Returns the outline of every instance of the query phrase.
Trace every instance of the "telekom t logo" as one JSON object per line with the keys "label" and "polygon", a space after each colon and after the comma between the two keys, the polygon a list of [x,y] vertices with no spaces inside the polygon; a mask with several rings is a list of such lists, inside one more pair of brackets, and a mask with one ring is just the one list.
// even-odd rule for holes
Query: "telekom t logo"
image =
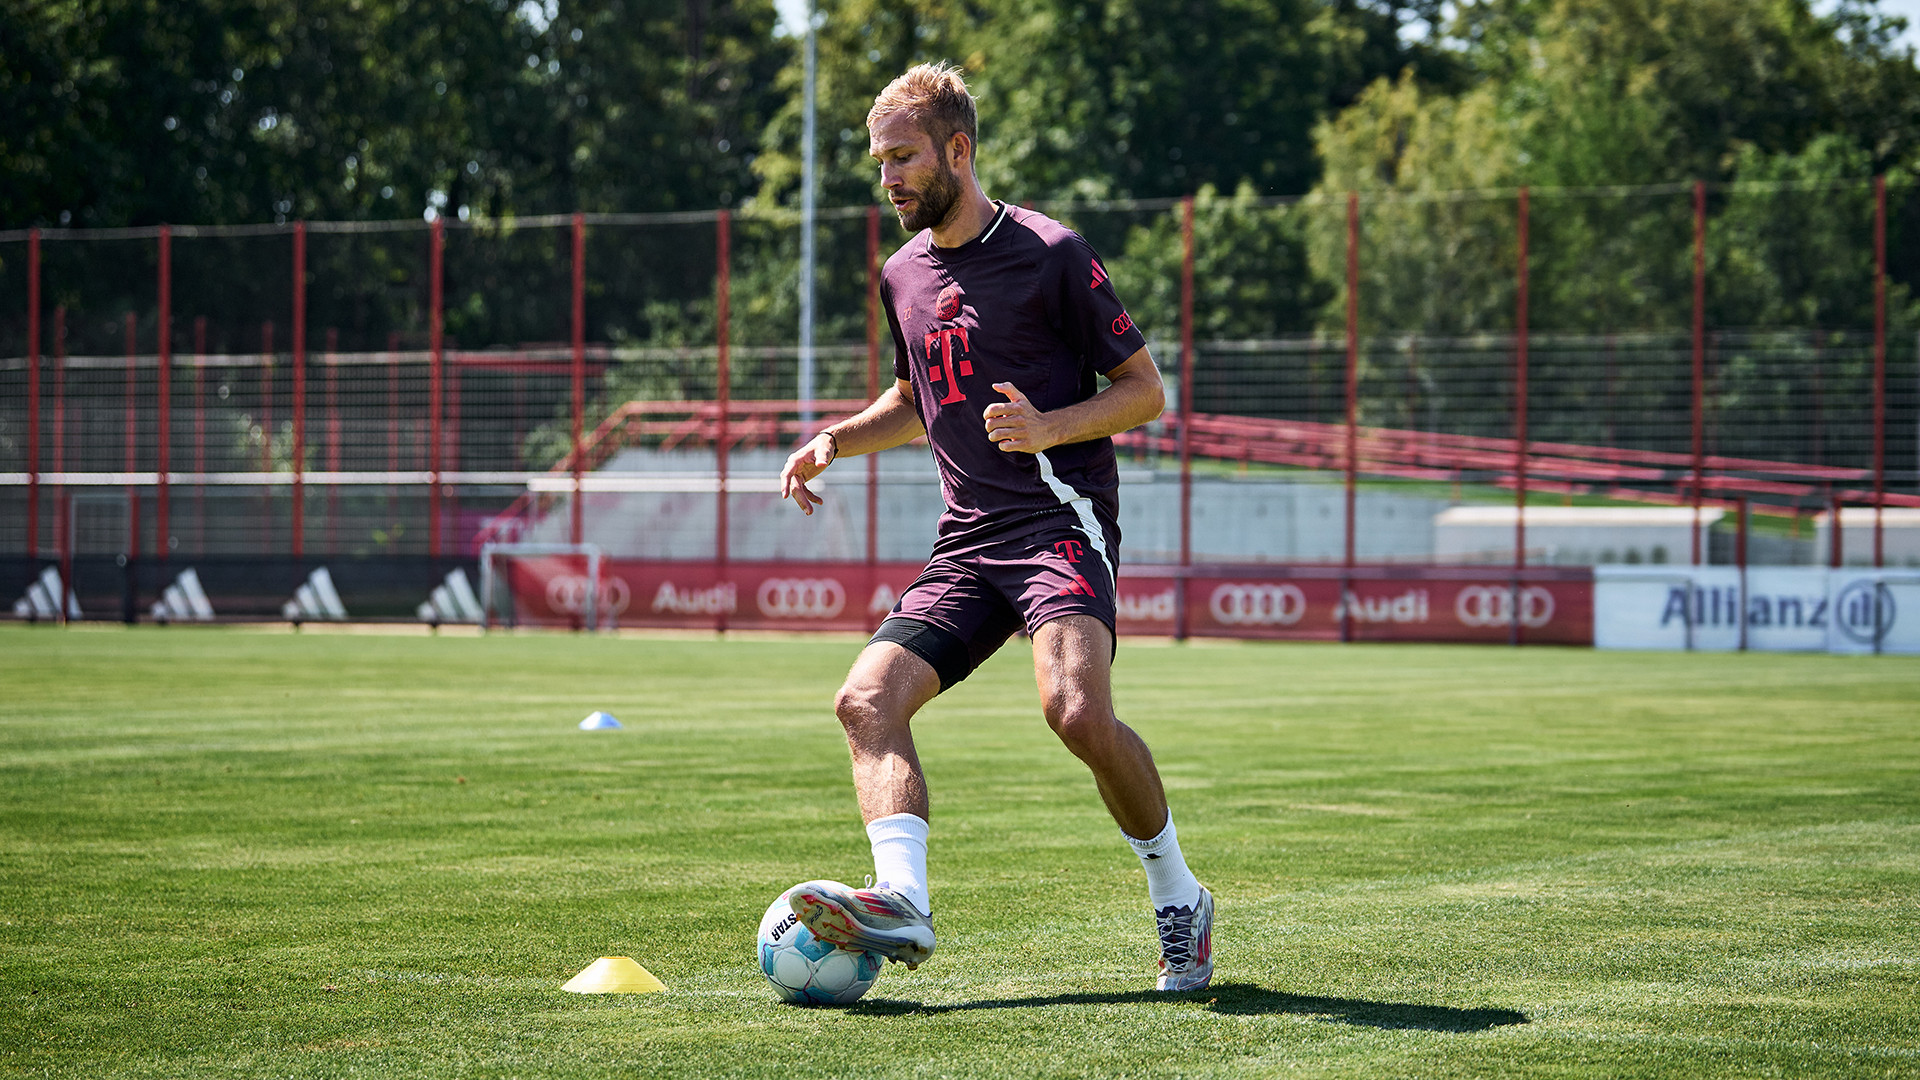
{"label": "telekom t logo", "polygon": [[[947,385],[946,394],[937,402],[942,405],[965,401],[965,396],[959,386],[958,375],[972,376],[974,370],[970,362],[962,357],[956,361],[954,345],[957,339],[962,356],[971,349],[966,327],[948,327],[925,334],[924,340],[929,369],[929,380],[936,383],[945,380]],[[935,345],[939,345],[939,360],[935,359]]]}
{"label": "telekom t logo", "polygon": [[1077,564],[1080,560],[1082,549],[1081,542],[1074,540],[1064,540],[1056,542],[1052,547],[1071,564]]}

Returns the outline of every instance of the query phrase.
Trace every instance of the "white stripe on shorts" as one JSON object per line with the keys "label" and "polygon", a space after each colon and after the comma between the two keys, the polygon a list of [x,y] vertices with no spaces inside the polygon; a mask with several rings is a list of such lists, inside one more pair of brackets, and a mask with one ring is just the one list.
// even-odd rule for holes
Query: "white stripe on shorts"
{"label": "white stripe on shorts", "polygon": [[1109,582],[1117,601],[1117,578],[1114,568],[1108,559],[1103,531],[1091,508],[1092,503],[1090,498],[1081,494],[1057,477],[1044,450],[1034,455],[1039,464],[1041,477],[1063,504],[1071,507],[1077,514],[1080,527],[1108,571]]}

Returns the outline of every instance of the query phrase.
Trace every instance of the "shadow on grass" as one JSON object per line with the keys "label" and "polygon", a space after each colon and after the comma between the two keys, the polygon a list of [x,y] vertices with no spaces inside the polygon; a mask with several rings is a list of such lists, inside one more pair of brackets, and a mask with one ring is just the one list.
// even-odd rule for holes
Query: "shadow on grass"
{"label": "shadow on grass", "polygon": [[975,1010],[1033,1008],[1062,1005],[1202,1003],[1208,1011],[1233,1015],[1299,1015],[1322,1021],[1386,1029],[1411,1029],[1450,1032],[1473,1032],[1530,1022],[1523,1012],[1504,1009],[1475,1009],[1290,994],[1244,983],[1223,983],[1203,991],[1177,994],[1148,990],[1114,993],[1075,993],[977,1001],[948,1005],[929,1005],[912,1001],[877,999],[860,1002],[847,1010],[854,1014],[892,1016],[916,1013],[937,1014]]}

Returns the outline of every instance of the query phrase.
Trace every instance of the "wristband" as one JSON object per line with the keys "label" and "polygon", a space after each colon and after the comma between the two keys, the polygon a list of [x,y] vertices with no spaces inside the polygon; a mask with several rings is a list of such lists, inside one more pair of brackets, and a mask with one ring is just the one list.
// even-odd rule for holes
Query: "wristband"
{"label": "wristband", "polygon": [[837,459],[839,452],[837,437],[831,429],[825,429],[820,433],[829,439],[832,448],[829,463]]}

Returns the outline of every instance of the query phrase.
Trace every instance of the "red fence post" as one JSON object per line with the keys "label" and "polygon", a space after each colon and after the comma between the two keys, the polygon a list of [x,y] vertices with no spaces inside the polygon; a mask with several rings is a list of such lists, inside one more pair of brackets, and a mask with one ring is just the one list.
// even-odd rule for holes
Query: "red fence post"
{"label": "red fence post", "polygon": [[1356,486],[1357,482],[1357,408],[1359,247],[1359,223],[1358,192],[1349,192],[1347,203],[1346,270],[1347,285],[1345,395],[1346,449],[1345,473],[1344,554],[1340,607],[1340,637],[1342,641],[1352,641],[1351,580],[1355,565]]}
{"label": "red fence post", "polygon": [[205,489],[206,453],[205,364],[207,336],[207,320],[205,316],[196,316],[194,322],[194,449],[194,472],[202,478],[195,488],[197,550],[204,555],[207,546]]}
{"label": "red fence post", "polygon": [[[54,389],[52,453],[54,474],[64,473],[66,356],[65,307],[61,305],[55,307],[52,338]],[[68,493],[65,487],[56,488],[55,515],[55,551],[62,561],[61,575],[64,582],[71,582],[69,518],[66,512]],[[67,607],[63,599],[60,605],[61,621],[65,623]]]}
{"label": "red fence post", "polygon": [[1704,483],[1704,314],[1705,290],[1706,187],[1704,181],[1695,181],[1693,195],[1694,231],[1692,343],[1691,440],[1693,461],[1692,472],[1692,492],[1691,565],[1702,564],[1701,512]]}
{"label": "red fence post", "polygon": [[139,554],[139,493],[130,476],[137,468],[136,355],[137,341],[137,325],[135,312],[129,311],[124,315],[125,341],[124,438],[124,470],[129,475],[125,490],[128,503],[128,558],[137,558]]}
{"label": "red fence post", "polygon": [[[273,434],[272,409],[274,388],[273,377],[275,356],[274,327],[272,320],[264,320],[261,327],[262,344],[261,348],[263,364],[260,381],[262,439],[259,468],[264,477],[272,472],[272,450]],[[263,542],[270,531],[271,487],[262,483],[260,534]]]}
{"label": "red fence post", "polygon": [[584,252],[585,238],[583,213],[575,212],[572,218],[571,337],[571,401],[573,448],[572,455],[573,494],[571,512],[571,544],[583,543],[584,393]]}
{"label": "red fence post", "polygon": [[1842,501],[1838,495],[1829,498],[1829,567],[1838,570],[1843,564],[1843,543],[1841,517]]}
{"label": "red fence post", "polygon": [[1527,498],[1527,472],[1529,393],[1529,189],[1523,185],[1518,192],[1517,223],[1517,290],[1514,419],[1515,443],[1515,494],[1516,516],[1514,563],[1509,626],[1509,644],[1520,644],[1521,583],[1520,576],[1526,564],[1525,543],[1525,513]]}
{"label": "red fence post", "polygon": [[264,320],[261,327],[263,367],[261,377],[261,424],[263,436],[260,464],[260,471],[269,474],[272,470],[271,446],[272,442],[273,369],[275,358],[275,327],[272,320]]}
{"label": "red fence post", "polygon": [[[400,336],[397,331],[391,331],[388,338],[387,357],[388,413],[388,472],[397,472],[399,468],[400,425],[399,362],[399,350]],[[393,493],[390,487],[388,493],[390,499]]]}
{"label": "red fence post", "polygon": [[[867,352],[866,397],[871,402],[879,397],[880,309],[880,277],[881,267],[879,259],[880,215],[878,205],[868,207],[866,225],[867,309]],[[871,575],[877,564],[878,528],[878,472],[879,454],[866,454],[866,559]]]}
{"label": "red fence post", "polygon": [[434,558],[442,554],[440,509],[441,491],[441,428],[443,361],[443,275],[444,226],[442,218],[436,217],[430,227],[429,308],[429,405],[428,470],[430,475],[428,515],[429,552]]}
{"label": "red fence post", "polygon": [[1885,174],[1874,177],[1875,212],[1874,233],[1875,277],[1874,282],[1874,361],[1873,414],[1874,505],[1875,509],[1873,551],[1874,568],[1883,568],[1883,515],[1885,491],[1886,345],[1885,329],[1886,227],[1887,212]]}
{"label": "red fence post", "polygon": [[305,398],[306,354],[305,256],[306,252],[306,223],[298,220],[294,225],[293,242],[292,346],[293,408],[293,439],[291,464],[293,476],[291,555],[295,558],[303,556],[304,536],[304,465],[306,402]]}
{"label": "red fence post", "polygon": [[1739,609],[1738,620],[1739,636],[1738,647],[1741,652],[1748,649],[1747,623],[1748,599],[1747,594],[1747,572],[1750,517],[1750,502],[1748,496],[1740,495],[1737,500],[1736,544],[1735,559],[1739,575]]}
{"label": "red fence post", "polygon": [[1181,357],[1179,430],[1180,434],[1180,560],[1181,574],[1176,580],[1175,639],[1184,641],[1189,635],[1187,604],[1187,575],[1191,565],[1191,505],[1192,483],[1191,454],[1191,427],[1193,412],[1195,358],[1194,354],[1193,299],[1194,275],[1194,197],[1190,195],[1181,200],[1182,228],[1182,266],[1180,308]]}
{"label": "red fence post", "polygon": [[[325,458],[325,472],[336,474],[341,471],[342,455],[342,423],[338,407],[338,327],[329,327],[326,334],[324,393],[325,400],[327,448]],[[340,485],[337,479],[327,484],[326,546],[329,553],[338,553],[338,529],[340,514]]]}
{"label": "red fence post", "polygon": [[[716,290],[717,392],[718,417],[715,443],[717,475],[715,557],[718,584],[724,584],[728,562],[728,450],[730,399],[730,356],[729,352],[730,294],[730,211],[721,209],[716,220],[717,270]],[[724,632],[728,623],[724,604],[716,604],[716,630]]]}
{"label": "red fence post", "polygon": [[[55,308],[52,334],[54,389],[53,430],[52,446],[53,456],[53,473],[64,473],[65,422],[66,418],[64,395],[66,370],[66,310],[63,304]],[[64,527],[57,520],[56,527]]]}
{"label": "red fence post", "polygon": [[156,556],[163,561],[170,552],[170,524],[169,485],[171,429],[171,228],[163,223],[159,228],[158,245],[158,292],[157,431]]}
{"label": "red fence post", "polygon": [[[40,395],[40,233],[37,227],[28,231],[28,350],[27,474],[28,479],[26,554],[30,558],[38,558],[39,503]],[[55,600],[63,610],[66,604],[63,596]]]}

